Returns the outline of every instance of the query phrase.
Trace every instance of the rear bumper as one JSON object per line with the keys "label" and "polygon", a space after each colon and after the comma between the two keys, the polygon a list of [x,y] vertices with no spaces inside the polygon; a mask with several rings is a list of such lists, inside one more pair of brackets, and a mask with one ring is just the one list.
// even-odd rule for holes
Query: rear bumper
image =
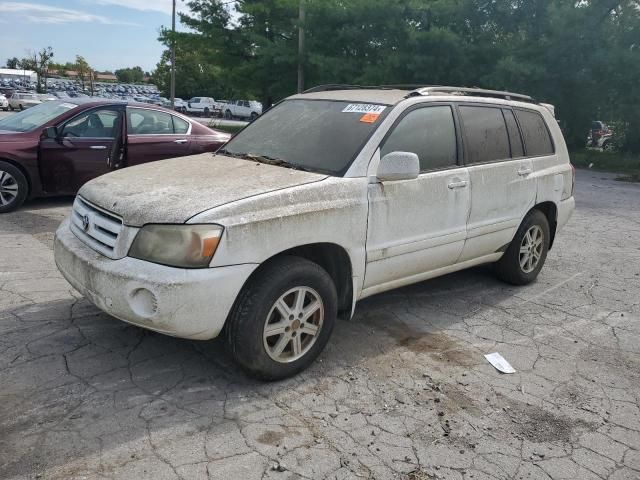
{"label": "rear bumper", "polygon": [[257,265],[243,265],[192,270],[168,267],[128,257],[117,260],[110,259],[89,248],[72,233],[67,218],[57,230],[54,246],[55,261],[59,270],[71,285],[100,309],[119,319],[132,324],[168,335],[185,338],[205,340],[216,337],[221,331],[238,293]]}
{"label": "rear bumper", "polygon": [[571,217],[575,209],[575,199],[573,196],[569,198],[560,202],[558,206],[557,219],[557,231],[564,227]]}

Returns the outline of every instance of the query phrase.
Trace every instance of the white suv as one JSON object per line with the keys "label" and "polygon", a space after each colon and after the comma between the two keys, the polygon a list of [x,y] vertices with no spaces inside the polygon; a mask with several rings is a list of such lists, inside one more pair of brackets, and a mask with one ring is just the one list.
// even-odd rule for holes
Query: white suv
{"label": "white suv", "polygon": [[221,115],[221,108],[220,104],[216,102],[213,98],[209,97],[193,97],[187,102],[186,111],[187,113],[196,114],[202,115],[206,117],[215,116]]}
{"label": "white suv", "polygon": [[499,278],[519,286],[533,281],[540,272],[557,233],[574,211],[574,173],[562,135],[549,107],[535,103],[528,97],[511,93],[448,87],[430,87],[411,91],[396,89],[318,89],[286,99],[240,132],[221,151],[148,164],[117,171],[91,181],[80,190],[71,215],[57,230],[55,245],[56,265],[71,284],[102,310],[122,320],[169,335],[194,339],[209,339],[223,334],[234,358],[248,371],[263,379],[278,379],[294,374],[309,365],[325,347],[338,316],[351,317],[358,299],[484,263],[495,263]]}

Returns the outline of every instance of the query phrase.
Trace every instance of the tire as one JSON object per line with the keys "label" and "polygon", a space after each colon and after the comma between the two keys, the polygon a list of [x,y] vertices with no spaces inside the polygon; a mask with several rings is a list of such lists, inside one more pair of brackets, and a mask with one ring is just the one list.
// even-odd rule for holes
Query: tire
{"label": "tire", "polygon": [[[507,283],[515,285],[526,285],[534,281],[540,272],[546,260],[550,242],[550,230],[547,218],[540,210],[534,209],[526,215],[510,245],[504,255],[496,264],[496,271],[498,278]],[[521,250],[527,248],[527,252]]]}
{"label": "tire", "polygon": [[613,143],[611,141],[607,141],[603,143],[602,150],[606,152],[611,152],[615,151],[615,147]]}
{"label": "tire", "polygon": [[14,108],[11,104],[9,107],[10,111],[14,111]]}
{"label": "tire", "polygon": [[24,108],[22,104],[19,105],[19,110],[22,111],[24,110]]}
{"label": "tire", "polygon": [[226,110],[224,116],[225,119],[231,120],[232,118],[232,114],[230,110]]}
{"label": "tire", "polygon": [[252,112],[250,116],[250,120],[253,121],[258,118],[258,114],[256,112]]}
{"label": "tire", "polygon": [[[233,358],[250,375],[262,380],[270,381],[282,379],[295,375],[309,366],[324,349],[331,335],[337,316],[337,295],[335,286],[329,274],[317,264],[299,257],[285,256],[266,264],[249,282],[240,293],[225,326],[225,333],[227,345]],[[282,322],[281,331],[275,330],[269,336],[265,330],[265,326]],[[318,307],[306,320],[301,312],[314,304]],[[296,302],[302,298],[303,309],[296,309]],[[284,302],[284,308],[275,306],[280,302]],[[295,344],[298,351],[293,350]],[[307,333],[315,331],[314,335]]]}
{"label": "tire", "polygon": [[208,118],[209,116],[209,111],[208,107],[205,107],[203,112],[204,116],[204,117]]}
{"label": "tire", "polygon": [[28,194],[28,184],[27,180],[21,171],[10,163],[0,161],[0,214],[10,212],[20,207],[26,199]]}

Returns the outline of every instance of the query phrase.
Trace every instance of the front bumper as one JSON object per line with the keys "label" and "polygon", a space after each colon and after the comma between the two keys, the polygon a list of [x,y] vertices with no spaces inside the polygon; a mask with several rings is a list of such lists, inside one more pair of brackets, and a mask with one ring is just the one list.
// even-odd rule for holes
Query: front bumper
{"label": "front bumper", "polygon": [[117,260],[112,260],[93,250],[78,239],[69,229],[69,219],[66,219],[57,230],[54,246],[55,261],[59,270],[71,285],[103,311],[123,321],[158,332],[177,337],[205,340],[216,337],[220,332],[236,298],[245,282],[257,266],[253,264],[201,269],[183,269],[164,266],[128,257]]}

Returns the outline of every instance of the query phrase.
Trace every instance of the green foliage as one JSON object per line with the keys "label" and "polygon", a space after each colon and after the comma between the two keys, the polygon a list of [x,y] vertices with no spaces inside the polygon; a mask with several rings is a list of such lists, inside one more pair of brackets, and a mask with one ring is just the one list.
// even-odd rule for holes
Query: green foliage
{"label": "green foliage", "polygon": [[20,64],[20,60],[16,57],[12,57],[12,58],[7,59],[6,64],[6,68],[11,69],[18,69]]}
{"label": "green foliage", "polygon": [[[583,146],[591,120],[619,123],[626,132],[623,148],[640,152],[640,9],[636,0],[350,0],[306,0],[306,47],[304,65],[307,87],[325,83],[376,84],[448,84],[512,90],[529,94],[542,101],[555,104],[569,143],[573,148]],[[186,3],[190,13],[180,15],[189,32],[173,35],[165,29],[159,38],[168,48],[174,40],[177,48],[177,81],[179,96],[208,95],[225,98],[236,97],[257,98],[269,104],[295,92],[296,85],[299,0],[191,0]],[[155,75],[162,87],[168,87],[168,56],[165,52]],[[233,16],[228,8],[237,9]]]}
{"label": "green foliage", "polygon": [[137,66],[131,68],[127,68],[119,69],[114,72],[119,82],[124,83],[142,83],[144,79],[144,72],[141,67]]}
{"label": "green foliage", "polygon": [[640,155],[631,153],[609,152],[603,152],[596,150],[584,149],[576,151],[571,154],[571,161],[576,167],[583,168],[588,168],[600,171],[614,172],[634,176],[640,176]]}

